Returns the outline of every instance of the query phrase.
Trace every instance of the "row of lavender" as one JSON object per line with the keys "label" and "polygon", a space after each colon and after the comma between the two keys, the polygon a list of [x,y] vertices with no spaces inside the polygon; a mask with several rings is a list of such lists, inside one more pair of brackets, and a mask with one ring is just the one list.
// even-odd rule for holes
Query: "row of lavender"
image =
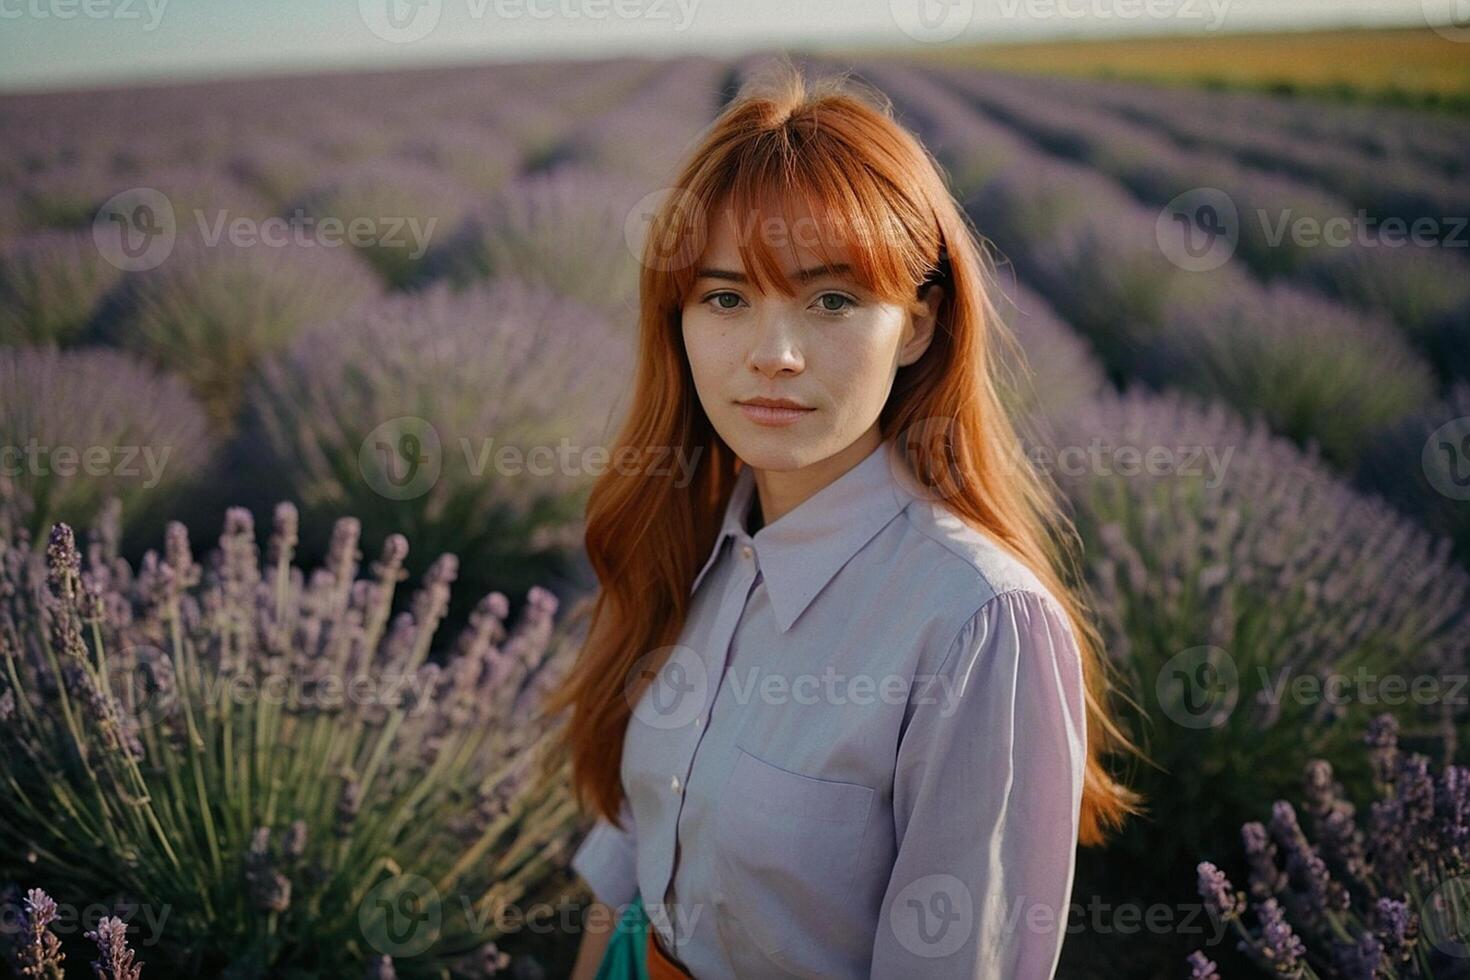
{"label": "row of lavender", "polygon": [[1170,201],[1180,200],[1195,221],[1203,200],[1190,192],[1206,186],[1225,190],[1242,215],[1329,216],[1342,213],[1330,194],[1287,177],[1184,148],[1138,125],[1111,119],[1078,96],[1048,95],[1051,84],[973,73],[946,74],[884,67],[867,73],[935,147],[980,230],[1068,323],[1088,339],[1111,378],[1185,390],[1265,418],[1274,430],[1319,451],[1362,489],[1388,498],[1431,530],[1452,539],[1461,560],[1470,561],[1470,517],[1459,498],[1446,495],[1466,464],[1453,433],[1445,434],[1446,452],[1425,453],[1432,434],[1466,414],[1470,381],[1470,261],[1452,245],[1329,246],[1260,237],[1256,219],[1239,221],[1240,248],[1224,263],[1191,267],[1188,254],[1169,248]]}
{"label": "row of lavender", "polygon": [[[614,409],[594,379],[627,377],[632,264],[622,221],[654,168],[646,150],[678,151],[672,129],[695,128],[716,109],[722,65],[692,61],[506,78],[537,93],[495,128],[461,86],[324,85],[312,124],[278,147],[202,127],[189,99],[160,95],[155,132],[189,129],[153,149],[161,162],[184,146],[213,162],[198,172],[147,171],[180,202],[194,185],[211,208],[249,192],[273,208],[315,199],[314,214],[439,213],[440,204],[381,204],[379,194],[424,200],[496,158],[476,151],[477,140],[513,145],[511,175],[487,178],[486,198],[408,268],[387,255],[179,243],[178,254],[148,273],[119,273],[83,303],[68,342],[123,348],[55,351],[12,345],[0,360],[9,439],[55,445],[175,447],[176,495],[201,482],[232,498],[295,499],[306,518],[286,536],[321,534],[315,553],[344,558],[334,519],[353,513],[367,542],[402,529],[424,557],[455,551],[469,598],[485,594],[484,569],[516,594],[556,574],[552,557],[573,549],[583,473],[523,478],[484,469],[487,436],[517,444],[605,443]],[[1370,705],[1276,696],[1280,678],[1321,678],[1347,666],[1439,677],[1461,671],[1470,639],[1470,582],[1438,538],[1346,484],[1314,451],[1305,452],[1245,419],[1257,406],[1224,390],[1199,401],[1135,388],[1118,397],[1106,379],[1142,375],[1136,344],[1156,332],[1170,291],[1262,292],[1256,271],[1228,265],[1200,286],[1160,258],[1152,224],[1108,177],[1054,160],[1024,131],[999,124],[966,95],[911,69],[870,72],[949,165],[983,231],[1012,251],[1034,291],[1013,285],[1006,308],[1037,378],[1012,398],[1049,425],[1032,450],[1049,460],[1079,519],[1108,642],[1156,728],[1149,749],[1168,774],[1143,786],[1172,825],[1139,830],[1107,855],[1111,876],[1165,894],[1200,854],[1228,854],[1232,828],[1292,789],[1305,752],[1332,759],[1346,777],[1363,774],[1351,748]],[[223,834],[203,813],[182,828],[212,872],[154,895],[228,889],[247,854],[259,915],[292,922],[287,939],[185,933],[174,941],[248,962],[275,964],[311,942],[313,905],[283,900],[280,874],[302,895],[335,890],[338,914],[355,912],[362,897],[287,846],[253,845],[258,820],[284,834],[288,811],[253,808],[237,782],[216,787],[206,759],[176,773],[144,738],[145,776],[183,780],[149,787],[177,816],[215,798],[240,810]],[[205,704],[212,673],[260,670],[249,636],[277,652],[311,650],[320,626],[284,632],[277,620],[295,602],[274,544],[275,573],[219,572],[196,601],[215,610],[220,588],[256,597],[255,611],[203,619],[180,635],[150,627],[158,651],[136,668],[150,691],[176,660]],[[33,676],[9,684],[39,707],[18,742],[60,745],[16,774],[21,786],[62,771],[88,786],[55,716],[63,692],[96,704],[70,633],[55,633],[66,573],[36,609],[14,600],[9,642]],[[0,542],[63,514],[80,527],[95,513],[107,481],[37,481],[3,489],[0,500],[28,497],[31,514],[0,518]],[[7,830],[13,842],[65,857],[64,835],[92,840],[86,815],[43,806]],[[1179,465],[1162,473],[1113,465],[1063,466],[1064,450],[1101,445],[1142,452],[1165,446]],[[1171,685],[1182,652],[1201,650],[1232,696],[1199,716],[1193,692]],[[403,128],[423,125],[453,134],[455,113],[472,120],[417,162],[352,164],[354,158],[402,147]],[[440,470],[377,483],[363,448],[415,457],[436,438]],[[1414,737],[1463,731],[1463,709],[1445,697],[1404,710]],[[146,611],[154,593],[99,585],[118,547],[103,543],[92,609]],[[150,878],[177,865],[111,840],[135,895],[162,886]],[[62,308],[73,289],[49,273],[34,275],[30,323]],[[159,521],[180,504],[157,484],[124,500],[127,522],[151,507]],[[398,643],[442,601],[445,568],[438,564]],[[207,744],[223,779],[232,746],[249,747],[223,721]],[[244,513],[232,512],[220,554],[243,553]],[[369,580],[347,612],[381,627]],[[557,91],[610,100],[576,120]],[[117,158],[100,140],[66,167]],[[1287,365],[1258,400],[1305,380]],[[4,553],[15,577],[36,560],[11,544]],[[390,760],[409,749],[380,734],[371,750]],[[85,236],[68,246],[72,271],[90,262]],[[399,790],[374,804],[390,812],[414,812]],[[193,649],[234,656],[220,668],[202,666]],[[223,118],[252,116],[221,90]],[[53,163],[39,138],[26,168]],[[26,221],[48,213],[23,189]],[[342,569],[320,579],[343,590],[354,577]],[[57,232],[32,231],[24,243],[63,241]],[[374,191],[347,191],[375,167]],[[99,712],[100,736],[122,725]]]}
{"label": "row of lavender", "polygon": [[[469,72],[449,99],[439,74],[399,86],[382,113],[344,104],[355,90],[328,84],[301,108],[310,120],[333,105],[342,116],[325,134],[306,128],[291,150],[261,136],[260,105],[279,97],[274,82],[249,83],[250,96],[223,99],[242,121],[226,134],[208,133],[185,145],[204,155],[192,171],[173,164],[174,143],[143,138],[216,118],[213,102],[164,93],[127,146],[151,147],[163,169],[128,172],[103,136],[86,143],[91,158],[56,164],[22,138],[14,157],[41,173],[9,188],[29,230],[0,248],[0,369],[15,444],[169,446],[154,479],[56,480],[34,465],[14,487],[34,533],[59,520],[85,522],[106,490],[123,494],[128,524],[152,539],[182,499],[196,504],[190,516],[213,521],[227,504],[246,501],[260,513],[283,495],[298,500],[322,525],[344,511],[409,534],[426,549],[449,543],[485,559],[472,567],[500,575],[475,584],[521,590],[564,561],[585,477],[487,473],[498,445],[591,447],[607,439],[617,392],[587,376],[593,368],[626,377],[637,280],[629,217],[690,134],[714,114],[724,65],[690,58],[669,64],[615,62],[560,74],[555,85],[533,80],[531,68]],[[157,266],[133,272],[98,245],[91,223],[105,197],[140,184],[160,192],[176,216],[176,237]],[[373,430],[389,422],[435,440],[445,464],[424,493],[390,492],[363,479],[357,451],[370,439],[392,443],[403,433]],[[408,228],[396,238],[333,248],[310,236],[266,243],[267,216],[283,214]],[[524,89],[538,89],[494,110],[509,121],[468,122],[445,114],[475,115],[474,87]],[[58,413],[48,409],[66,395],[105,398],[105,412]],[[260,238],[210,237],[210,228],[240,220],[256,222]],[[36,105],[40,148],[77,158],[47,123]],[[24,135],[29,117],[12,110],[6,124]]]}
{"label": "row of lavender", "polygon": [[[1003,76],[972,75],[953,81],[976,104],[1051,152],[1112,177],[1143,203],[1156,209],[1202,186],[1222,191],[1238,210],[1239,254],[1261,279],[1281,279],[1311,288],[1363,310],[1384,314],[1425,345],[1436,364],[1460,353],[1445,332],[1457,327],[1464,342],[1464,317],[1470,316],[1470,294],[1464,229],[1452,226],[1448,216],[1470,215],[1470,195],[1459,188],[1423,188],[1430,177],[1399,164],[1432,201],[1409,201],[1377,211],[1359,203],[1349,182],[1326,174],[1311,180],[1273,162],[1241,162],[1206,144],[1177,143],[1174,130],[1107,113],[1099,103],[1086,103],[1068,91],[1052,95]],[[1354,207],[1365,207],[1376,220],[1339,239],[1313,231],[1355,219]],[[1383,219],[1390,217],[1406,225],[1398,239],[1383,233]],[[1434,231],[1415,244],[1406,233],[1414,221]],[[1441,236],[1453,234],[1460,245],[1442,245]],[[1316,144],[1298,138],[1297,145],[1316,153]],[[1357,161],[1380,172],[1389,166]]]}

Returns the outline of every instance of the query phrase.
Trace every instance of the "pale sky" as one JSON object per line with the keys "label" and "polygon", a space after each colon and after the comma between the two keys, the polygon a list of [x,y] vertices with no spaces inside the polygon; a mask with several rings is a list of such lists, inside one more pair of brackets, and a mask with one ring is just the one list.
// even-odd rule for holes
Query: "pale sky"
{"label": "pale sky", "polygon": [[73,87],[99,84],[365,67],[382,69],[428,63],[698,53],[732,56],[756,48],[837,45],[893,46],[1160,33],[1219,33],[1262,29],[1349,26],[1426,25],[1456,0],[0,0],[0,90]]}

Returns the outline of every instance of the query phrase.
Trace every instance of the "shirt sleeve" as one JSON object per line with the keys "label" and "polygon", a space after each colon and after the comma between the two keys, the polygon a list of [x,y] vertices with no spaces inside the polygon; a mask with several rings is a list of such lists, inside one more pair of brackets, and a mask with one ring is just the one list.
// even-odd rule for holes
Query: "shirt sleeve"
{"label": "shirt sleeve", "polygon": [[630,803],[625,794],[620,811],[620,819],[626,829],[620,829],[605,817],[600,816],[571,859],[571,868],[587,882],[597,900],[610,906],[621,906],[631,901],[637,889],[636,858],[636,829]]}
{"label": "shirt sleeve", "polygon": [[1042,593],[1017,589],[992,597],[963,625],[935,676],[915,679],[910,720],[902,735],[897,753],[893,803],[897,850],[873,950],[871,975],[949,978],[1003,977],[1030,980],[1053,977],[1065,934],[1074,872],[1086,744],[1081,658],[1067,618],[1052,598]]}

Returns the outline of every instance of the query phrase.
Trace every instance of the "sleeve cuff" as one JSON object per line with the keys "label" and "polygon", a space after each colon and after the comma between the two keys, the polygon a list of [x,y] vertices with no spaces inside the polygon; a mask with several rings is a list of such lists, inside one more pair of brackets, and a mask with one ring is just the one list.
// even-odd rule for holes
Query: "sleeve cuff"
{"label": "sleeve cuff", "polygon": [[612,906],[621,906],[631,901],[637,889],[636,856],[636,843],[629,833],[620,831],[604,818],[600,818],[572,857],[571,868],[588,883],[597,901]]}

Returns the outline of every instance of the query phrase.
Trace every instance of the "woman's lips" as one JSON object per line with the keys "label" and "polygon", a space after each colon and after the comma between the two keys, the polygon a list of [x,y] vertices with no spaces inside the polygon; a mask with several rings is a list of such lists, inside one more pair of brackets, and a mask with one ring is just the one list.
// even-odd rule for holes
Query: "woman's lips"
{"label": "woman's lips", "polygon": [[744,403],[740,403],[740,407],[748,419],[762,426],[781,427],[789,425],[811,413],[815,409],[805,408],[776,407]]}

